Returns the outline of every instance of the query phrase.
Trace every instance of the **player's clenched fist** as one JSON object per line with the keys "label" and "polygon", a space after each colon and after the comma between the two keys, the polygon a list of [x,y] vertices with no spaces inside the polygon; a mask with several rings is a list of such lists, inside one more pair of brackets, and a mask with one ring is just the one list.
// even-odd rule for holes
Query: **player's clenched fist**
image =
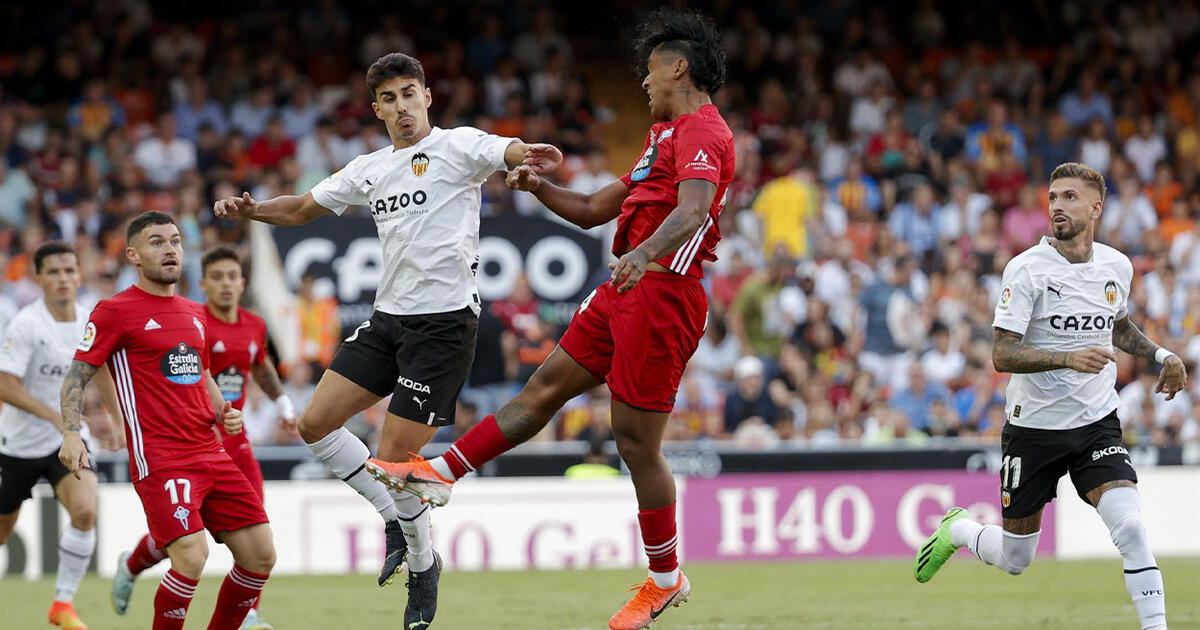
{"label": "player's clenched fist", "polygon": [[1166,393],[1166,400],[1172,400],[1177,393],[1186,387],[1187,376],[1185,364],[1177,355],[1172,354],[1165,359],[1156,385],[1155,393]]}
{"label": "player's clenched fist", "polygon": [[534,172],[533,168],[527,165],[520,165],[509,172],[506,178],[506,183],[511,189],[516,190],[534,192],[540,187],[541,182],[541,178]]}
{"label": "player's clenched fist", "polygon": [[66,431],[64,435],[63,443],[59,452],[59,460],[76,478],[80,478],[79,471],[88,467],[87,448],[79,432],[75,431]]}
{"label": "player's clenched fist", "polygon": [[256,212],[258,204],[250,195],[247,191],[240,197],[230,197],[216,201],[213,208],[214,215],[218,218],[243,219],[248,219],[253,218]]}
{"label": "player's clenched fist", "polygon": [[1116,360],[1115,353],[1105,348],[1094,347],[1067,353],[1066,366],[1070,369],[1081,372],[1094,374],[1101,372],[1108,363]]}
{"label": "player's clenched fist", "polygon": [[233,407],[229,401],[225,401],[222,413],[222,419],[226,433],[230,435],[237,435],[242,431],[243,419],[241,411]]}

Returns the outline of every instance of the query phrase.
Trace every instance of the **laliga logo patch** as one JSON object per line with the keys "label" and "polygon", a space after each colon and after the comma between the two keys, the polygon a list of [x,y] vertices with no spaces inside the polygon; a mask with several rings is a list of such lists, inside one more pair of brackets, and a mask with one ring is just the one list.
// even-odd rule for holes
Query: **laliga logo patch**
{"label": "laliga logo patch", "polygon": [[181,342],[164,356],[161,361],[161,368],[163,376],[169,381],[181,385],[191,385],[199,382],[202,377],[202,372],[200,354],[196,349],[192,348]]}
{"label": "laliga logo patch", "polygon": [[97,332],[96,327],[93,322],[89,321],[86,325],[84,334],[78,346],[78,350],[81,351],[86,352],[90,350],[95,340]]}
{"label": "laliga logo patch", "polygon": [[416,176],[420,177],[424,175],[429,167],[430,161],[428,157],[425,153],[416,153],[411,160],[411,165],[412,171]]}
{"label": "laliga logo patch", "polygon": [[1115,305],[1117,300],[1117,287],[1115,281],[1108,281],[1105,285],[1104,291],[1106,300],[1110,304]]}

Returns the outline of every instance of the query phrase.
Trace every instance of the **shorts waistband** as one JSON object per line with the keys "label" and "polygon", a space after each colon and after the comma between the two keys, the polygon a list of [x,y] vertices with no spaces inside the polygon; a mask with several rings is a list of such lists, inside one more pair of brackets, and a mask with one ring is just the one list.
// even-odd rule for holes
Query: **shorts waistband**
{"label": "shorts waistband", "polygon": [[680,274],[670,271],[665,271],[653,270],[647,269],[641,281],[649,280],[683,282],[692,282],[699,283],[701,279],[685,274]]}

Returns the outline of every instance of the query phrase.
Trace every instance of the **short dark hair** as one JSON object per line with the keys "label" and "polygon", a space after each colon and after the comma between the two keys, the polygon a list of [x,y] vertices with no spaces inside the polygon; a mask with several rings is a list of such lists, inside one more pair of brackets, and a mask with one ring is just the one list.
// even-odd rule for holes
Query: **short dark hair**
{"label": "short dark hair", "polygon": [[150,211],[142,214],[133,219],[130,224],[127,231],[127,244],[131,243],[133,239],[147,227],[154,225],[176,224],[174,218],[168,214],[156,211]]}
{"label": "short dark hair", "polygon": [[697,11],[675,12],[664,7],[651,12],[638,27],[636,41],[637,69],[639,79],[645,79],[650,54],[656,50],[677,53],[688,61],[688,75],[697,88],[712,95],[725,83],[727,75],[727,58],[715,25],[712,20]]}
{"label": "short dark hair", "polygon": [[219,245],[206,252],[203,256],[201,262],[202,276],[206,273],[207,269],[210,265],[222,260],[232,260],[241,266],[241,258],[237,251],[231,247],[224,245]]}
{"label": "short dark hair", "polygon": [[425,83],[425,74],[421,62],[412,56],[398,52],[394,52],[381,57],[369,67],[366,76],[366,81],[372,103],[376,100],[376,90],[386,81],[396,78],[416,78],[423,87]]}
{"label": "short dark hair", "polygon": [[1101,201],[1105,200],[1107,193],[1107,189],[1104,177],[1100,172],[1082,163],[1069,162],[1058,165],[1049,176],[1051,181],[1066,178],[1075,178],[1080,179],[1098,191]]}
{"label": "short dark hair", "polygon": [[41,273],[44,261],[47,257],[60,254],[73,254],[78,261],[78,255],[74,248],[69,244],[63,241],[54,240],[43,243],[34,251],[34,265],[35,273]]}

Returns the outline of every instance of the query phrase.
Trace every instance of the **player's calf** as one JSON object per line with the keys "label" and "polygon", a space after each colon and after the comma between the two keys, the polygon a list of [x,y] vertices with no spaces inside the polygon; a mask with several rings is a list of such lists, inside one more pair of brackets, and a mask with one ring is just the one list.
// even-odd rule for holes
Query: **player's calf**
{"label": "player's calf", "polygon": [[1140,508],[1140,497],[1134,487],[1115,487],[1104,492],[1097,503],[1097,511],[1109,529],[1111,537],[1122,557],[1127,590],[1138,614],[1143,630],[1163,630],[1167,627],[1165,607],[1165,594],[1162,575],[1150,550],[1148,539],[1141,517]]}

